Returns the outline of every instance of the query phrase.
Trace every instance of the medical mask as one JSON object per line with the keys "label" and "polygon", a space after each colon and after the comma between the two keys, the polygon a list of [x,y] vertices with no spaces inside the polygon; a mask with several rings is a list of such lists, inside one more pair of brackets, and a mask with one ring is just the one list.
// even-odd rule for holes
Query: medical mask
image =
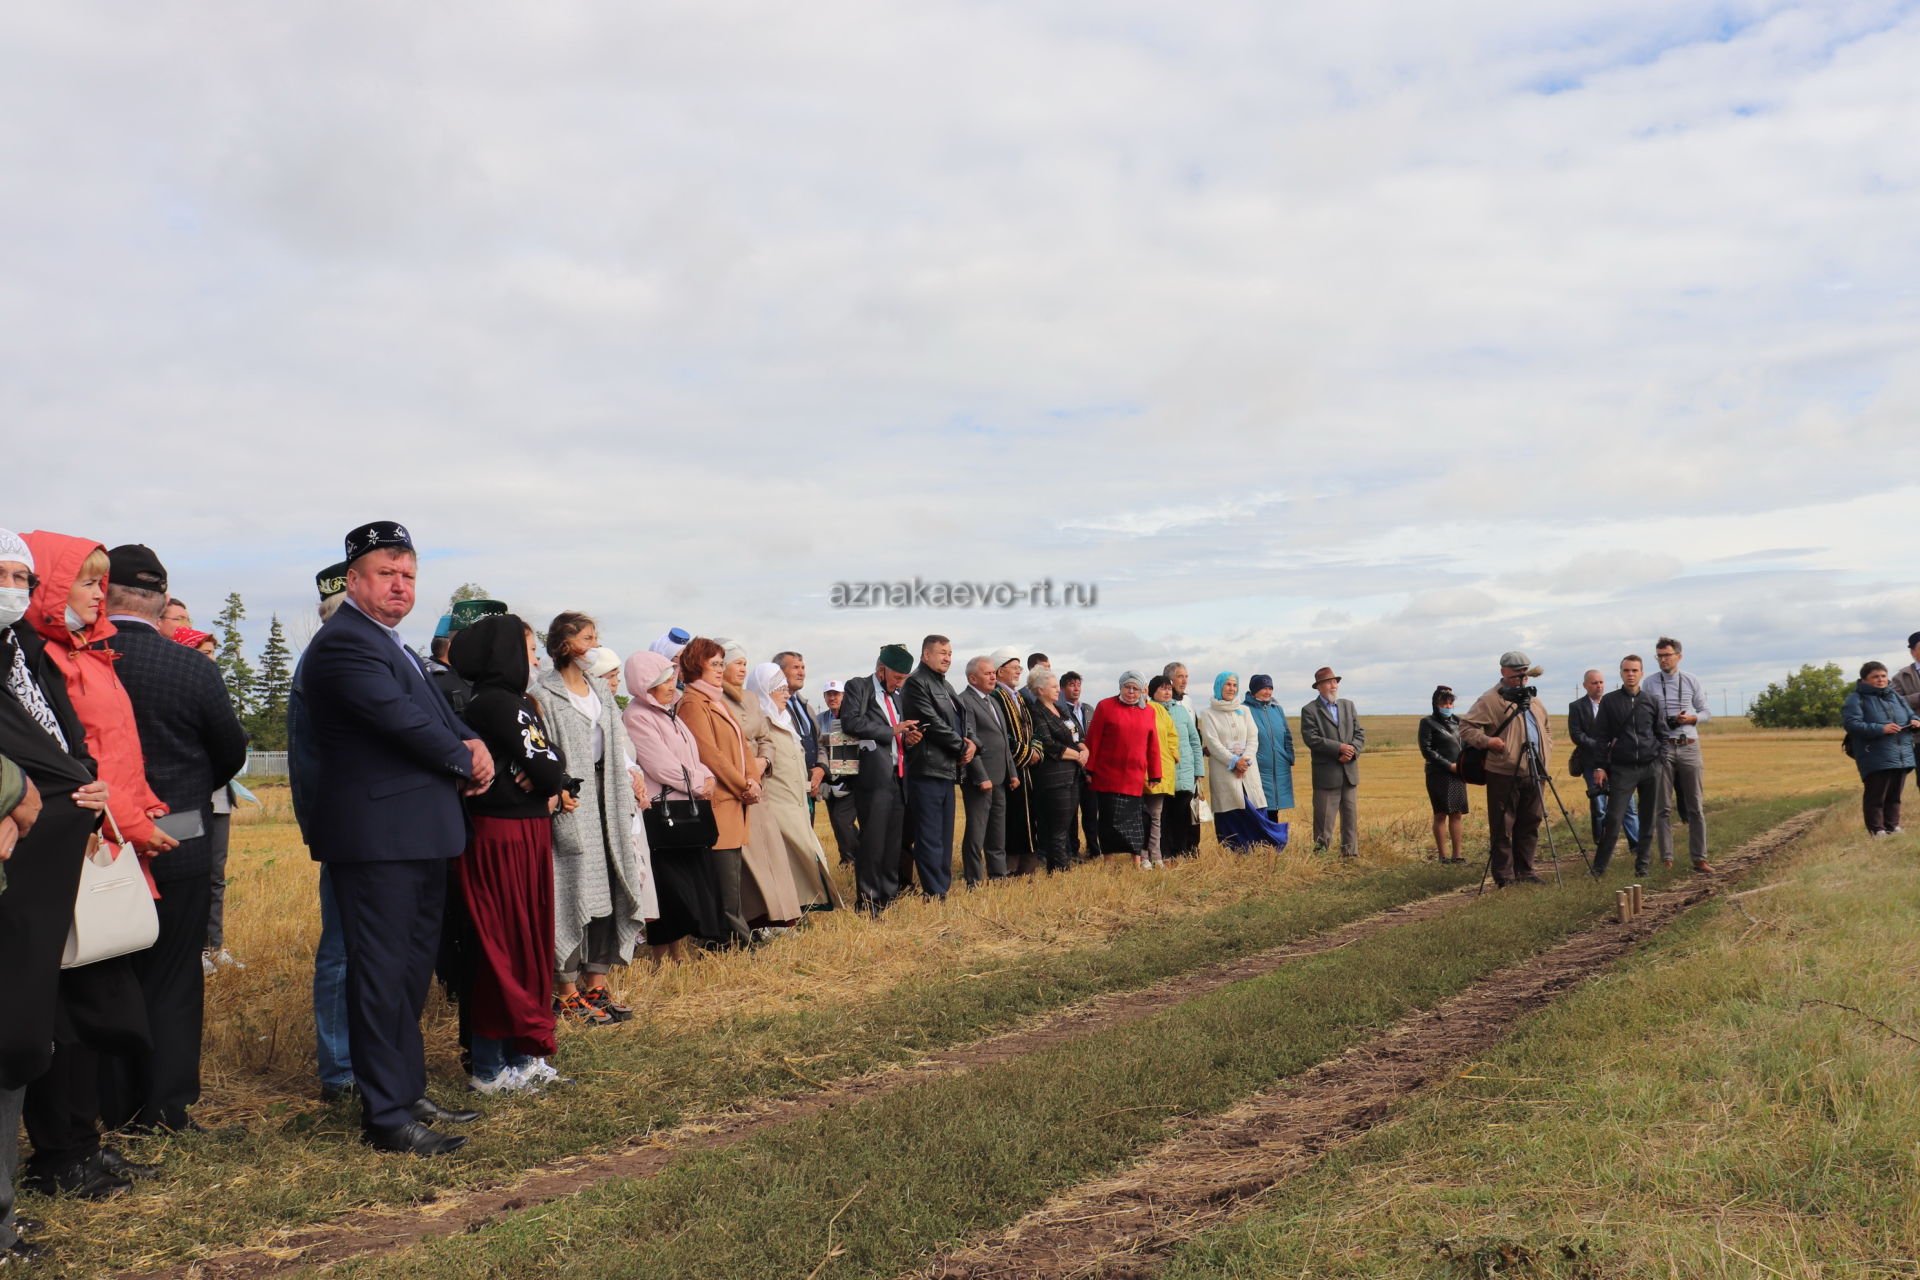
{"label": "medical mask", "polygon": [[29,590],[24,588],[0,588],[0,627],[10,626],[22,618],[30,602],[31,594]]}
{"label": "medical mask", "polygon": [[65,612],[65,621],[69,630],[76,633],[84,631],[88,625],[69,604]]}

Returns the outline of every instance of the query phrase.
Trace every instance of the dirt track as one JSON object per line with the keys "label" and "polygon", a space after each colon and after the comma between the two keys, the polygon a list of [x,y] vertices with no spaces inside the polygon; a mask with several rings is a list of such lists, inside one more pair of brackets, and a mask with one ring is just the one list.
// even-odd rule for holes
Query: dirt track
{"label": "dirt track", "polygon": [[565,1197],[609,1179],[654,1175],[683,1154],[732,1146],[770,1128],[877,1096],[927,1079],[1002,1062],[1137,1020],[1233,983],[1273,971],[1291,960],[1336,950],[1376,933],[1447,912],[1472,900],[1471,892],[1454,890],[1383,911],[1309,938],[1196,970],[1140,990],[1114,993],[1052,1013],[1022,1028],[966,1046],[932,1054],[913,1065],[832,1082],[821,1091],[776,1101],[748,1112],[730,1114],[599,1154],[572,1158],[532,1169],[509,1184],[441,1198],[430,1204],[395,1210],[366,1211],[286,1234],[268,1246],[211,1257],[159,1271],[121,1273],[120,1280],[252,1280],[301,1268],[404,1249],[424,1239],[474,1232],[504,1215]]}
{"label": "dirt track", "polygon": [[1389,1116],[1394,1103],[1450,1075],[1506,1035],[1516,1021],[1600,970],[1695,905],[1722,892],[1733,877],[1797,838],[1822,815],[1817,810],[1794,816],[1722,861],[1719,875],[1647,896],[1642,914],[1629,924],[1599,924],[1540,955],[1494,974],[1434,1009],[1412,1016],[1373,1039],[1218,1116],[1202,1120],[1113,1178],[1075,1187],[984,1242],[945,1255],[912,1274],[919,1280],[1081,1280],[1139,1280],[1156,1272],[1173,1246],[1246,1210],[1247,1202],[1311,1163],[1319,1154],[1359,1136]]}

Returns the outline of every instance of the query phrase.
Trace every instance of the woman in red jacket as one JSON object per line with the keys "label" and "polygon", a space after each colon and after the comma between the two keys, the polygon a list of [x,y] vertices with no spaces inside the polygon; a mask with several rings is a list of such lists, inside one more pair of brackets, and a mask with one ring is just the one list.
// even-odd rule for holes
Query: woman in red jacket
{"label": "woman in red jacket", "polygon": [[1121,678],[1118,695],[1097,705],[1087,736],[1089,782],[1097,802],[1101,853],[1126,852],[1138,858],[1145,846],[1144,796],[1149,784],[1161,781],[1161,752],[1155,713],[1144,702],[1145,680],[1137,671],[1126,671]]}

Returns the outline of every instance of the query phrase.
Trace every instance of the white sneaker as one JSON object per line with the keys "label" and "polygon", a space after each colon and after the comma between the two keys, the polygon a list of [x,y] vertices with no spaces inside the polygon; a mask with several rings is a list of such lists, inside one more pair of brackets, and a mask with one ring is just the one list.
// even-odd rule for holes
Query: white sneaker
{"label": "white sneaker", "polygon": [[527,1081],[536,1088],[548,1085],[563,1086],[574,1082],[572,1077],[564,1076],[544,1058],[536,1058],[520,1070]]}
{"label": "white sneaker", "polygon": [[213,965],[221,967],[231,967],[237,969],[244,969],[248,966],[236,959],[228,949],[223,947],[212,956]]}
{"label": "white sneaker", "polygon": [[203,949],[202,958],[203,973],[204,977],[210,978],[216,974],[217,968],[212,955]]}
{"label": "white sneaker", "polygon": [[478,1077],[470,1077],[469,1086],[475,1092],[488,1096],[539,1093],[538,1083],[529,1079],[523,1068],[506,1067],[489,1079],[483,1080]]}

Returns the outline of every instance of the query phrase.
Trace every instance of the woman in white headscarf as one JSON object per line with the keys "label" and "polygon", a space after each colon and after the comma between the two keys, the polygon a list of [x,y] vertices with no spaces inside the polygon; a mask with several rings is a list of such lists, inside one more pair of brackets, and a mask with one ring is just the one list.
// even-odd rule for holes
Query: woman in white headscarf
{"label": "woman in white headscarf", "polygon": [[763,939],[762,930],[787,927],[799,922],[802,902],[788,864],[785,844],[774,825],[754,812],[764,804],[767,776],[774,750],[774,732],[759,700],[745,687],[749,663],[744,646],[736,640],[714,637],[723,650],[722,692],[742,731],[747,754],[746,767],[755,800],[747,809],[748,837],[742,849],[743,869],[740,900],[743,917]]}
{"label": "woman in white headscarf", "polygon": [[756,699],[768,728],[770,755],[768,772],[762,779],[762,802],[749,810],[749,845],[782,849],[802,910],[831,910],[841,904],[828,872],[823,850],[813,828],[807,802],[808,773],[803,752],[788,704],[790,692],[787,676],[779,665],[768,661],[751,669],[744,686]]}
{"label": "woman in white headscarf", "polygon": [[1284,847],[1287,831],[1266,816],[1267,804],[1258,767],[1259,729],[1251,711],[1239,699],[1240,684],[1236,672],[1221,672],[1215,677],[1213,698],[1197,717],[1207,759],[1207,778],[1217,837],[1224,847],[1242,852],[1260,842]]}

